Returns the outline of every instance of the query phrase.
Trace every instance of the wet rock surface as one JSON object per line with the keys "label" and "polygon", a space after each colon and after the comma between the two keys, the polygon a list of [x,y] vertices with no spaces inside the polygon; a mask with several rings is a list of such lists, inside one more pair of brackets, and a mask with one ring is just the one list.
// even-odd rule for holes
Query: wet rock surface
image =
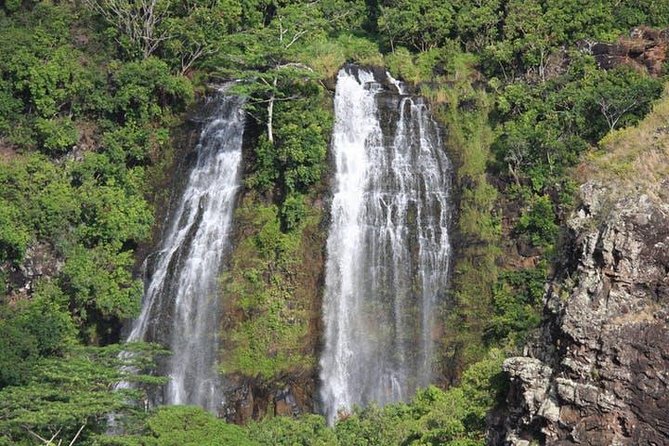
{"label": "wet rock surface", "polygon": [[611,202],[609,191],[600,185],[589,183],[581,188],[582,204],[569,223],[569,241],[565,249],[569,253],[559,278],[550,284],[545,299],[544,317],[539,338],[526,349],[526,356],[510,358],[503,364],[510,383],[506,410],[491,417],[491,444],[526,446],[530,444],[570,445],[669,445],[669,202],[645,195],[631,196]]}
{"label": "wet rock surface", "polygon": [[312,384],[304,377],[294,377],[282,387],[273,383],[268,385],[260,380],[237,375],[233,376],[227,375],[223,390],[226,402],[220,415],[229,422],[243,424],[255,419],[261,419],[266,416],[296,416],[313,411],[314,389]]}

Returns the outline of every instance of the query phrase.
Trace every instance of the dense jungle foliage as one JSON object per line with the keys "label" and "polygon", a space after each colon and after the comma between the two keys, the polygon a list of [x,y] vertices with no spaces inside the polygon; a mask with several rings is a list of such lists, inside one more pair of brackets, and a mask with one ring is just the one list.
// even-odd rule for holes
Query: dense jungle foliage
{"label": "dense jungle foliage", "polygon": [[[485,440],[485,416],[502,398],[501,361],[519,347],[539,321],[543,286],[559,248],[560,225],[574,201],[573,170],[584,154],[602,151],[598,142],[613,130],[638,123],[662,92],[663,80],[626,65],[600,70],[583,42],[614,41],[635,26],[669,27],[669,2],[646,0],[187,0],[5,0],[0,7],[0,445],[48,444],[49,439],[73,444],[142,445],[481,445]],[[309,335],[309,297],[293,281],[302,266],[295,259],[322,241],[318,200],[327,184],[327,151],[332,124],[331,93],[328,89],[338,69],[346,62],[384,66],[430,100],[434,114],[446,128],[448,148],[456,163],[459,189],[458,245],[451,297],[444,307],[444,333],[440,350],[444,391],[435,387],[419,392],[411,403],[359,409],[329,428],[319,415],[268,418],[243,427],[228,424],[194,407],[167,407],[145,412],[140,390],[114,390],[114,383],[127,379],[158,386],[165,380],[152,374],[155,357],[168,353],[153,345],[133,346],[134,355],[118,355],[120,323],[138,313],[142,287],[135,265],[143,247],[150,246],[174,154],[174,133],[208,83],[241,78],[236,91],[247,96],[247,111],[259,130],[245,175],[246,192],[238,215],[250,233],[222,281],[237,310],[246,315],[223,335],[233,352],[222,370],[275,381],[296,369],[314,367],[316,359],[294,349]],[[522,248],[530,263],[502,261],[511,239]],[[294,298],[299,302],[289,313],[297,322],[288,327],[277,309]],[[109,436],[108,425],[124,424],[125,436]]]}

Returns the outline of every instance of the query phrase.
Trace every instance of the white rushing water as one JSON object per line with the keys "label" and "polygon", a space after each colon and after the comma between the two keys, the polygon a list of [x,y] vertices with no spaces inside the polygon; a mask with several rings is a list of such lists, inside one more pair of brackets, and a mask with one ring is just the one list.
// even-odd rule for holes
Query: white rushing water
{"label": "white rushing water", "polygon": [[221,400],[216,363],[218,352],[219,309],[217,279],[223,259],[229,247],[228,240],[237,193],[240,187],[244,117],[241,99],[221,94],[213,98],[213,112],[203,128],[197,147],[197,160],[190,173],[179,203],[169,217],[169,225],[165,233],[160,250],[152,261],[151,275],[147,278],[140,316],[133,325],[128,341],[148,341],[159,342],[169,347],[172,353],[164,368],[169,380],[163,395],[156,398],[159,404],[194,404],[216,413],[220,406]]}
{"label": "white rushing water", "polygon": [[335,97],[335,124],[333,132],[333,148],[336,166],[331,222],[327,245],[326,286],[324,300],[325,344],[321,359],[321,399],[328,421],[332,424],[339,411],[348,411],[355,405],[382,404],[409,399],[418,388],[428,385],[432,377],[434,333],[437,329],[435,317],[439,300],[447,284],[450,248],[448,230],[451,209],[449,201],[451,166],[444,152],[438,127],[430,117],[422,99],[406,95],[403,86],[392,78],[386,77],[387,82],[395,85],[401,95],[386,90],[371,73],[362,69],[347,68],[339,71]]}

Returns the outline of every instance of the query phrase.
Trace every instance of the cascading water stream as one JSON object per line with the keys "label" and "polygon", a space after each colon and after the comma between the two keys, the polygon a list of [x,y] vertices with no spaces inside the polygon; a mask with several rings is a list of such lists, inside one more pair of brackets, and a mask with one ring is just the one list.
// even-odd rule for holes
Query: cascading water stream
{"label": "cascading water stream", "polygon": [[183,194],[176,209],[169,217],[170,221],[160,250],[152,261],[151,273],[146,282],[141,314],[133,325],[128,341],[147,341],[158,342],[169,347],[172,353],[163,370],[170,379],[163,395],[156,398],[156,403],[169,404],[193,404],[214,412],[220,407],[221,401],[217,370],[219,313],[217,281],[223,259],[229,247],[229,234],[237,193],[240,187],[244,117],[241,99],[221,93],[210,100],[214,102],[213,113],[203,127],[197,147],[197,160],[189,175]]}
{"label": "cascading water stream", "polygon": [[432,377],[432,360],[437,306],[447,284],[450,248],[449,239],[451,165],[443,150],[438,125],[430,118],[423,100],[403,94],[402,86],[388,76],[385,80],[387,85],[394,85],[398,92],[392,93],[377,80],[371,72],[349,67],[339,71],[335,97],[335,124],[333,134],[333,149],[336,166],[336,182],[332,204],[332,216],[327,245],[326,286],[324,299],[325,345],[321,360],[321,400],[330,424],[340,411],[374,402],[381,405],[410,398],[418,388],[428,385]]}

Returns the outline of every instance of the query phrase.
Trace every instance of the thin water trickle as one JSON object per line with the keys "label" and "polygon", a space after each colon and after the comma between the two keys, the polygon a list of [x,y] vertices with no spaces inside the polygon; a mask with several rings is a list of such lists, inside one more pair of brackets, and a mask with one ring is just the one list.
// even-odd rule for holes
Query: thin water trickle
{"label": "thin water trickle", "polygon": [[347,68],[339,72],[335,97],[335,124],[333,134],[333,147],[336,169],[331,222],[327,245],[326,288],[324,299],[325,345],[321,360],[321,397],[325,414],[331,424],[339,411],[348,411],[355,405],[382,404],[409,399],[418,388],[428,385],[432,380],[435,320],[438,302],[447,285],[450,248],[449,238],[451,165],[443,149],[439,130],[421,99],[409,96],[401,83],[389,77],[388,81],[397,87],[399,95],[386,91],[370,71]]}

